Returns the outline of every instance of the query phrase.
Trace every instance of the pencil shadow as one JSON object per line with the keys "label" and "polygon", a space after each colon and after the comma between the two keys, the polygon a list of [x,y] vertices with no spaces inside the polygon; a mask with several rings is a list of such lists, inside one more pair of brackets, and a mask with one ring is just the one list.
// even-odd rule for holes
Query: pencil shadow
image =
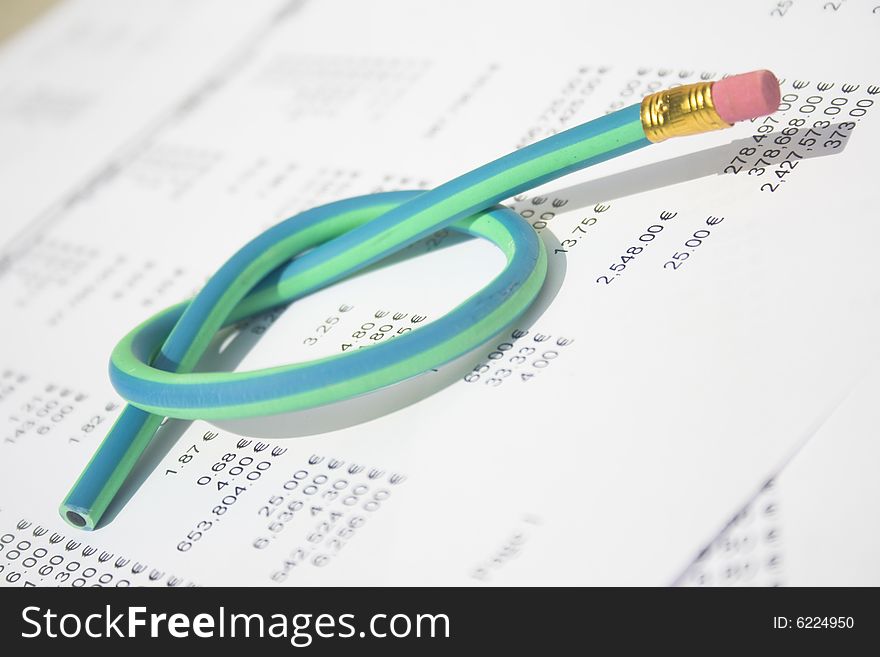
{"label": "pencil shadow", "polygon": [[104,513],[96,529],[100,529],[111,523],[148,478],[158,467],[169,452],[177,443],[191,423],[190,421],[172,419],[168,418],[160,427],[117,493],[113,498]]}
{"label": "pencil shadow", "polygon": [[[799,161],[840,154],[844,151],[849,139],[843,140],[838,148],[825,147],[821,141],[814,144],[808,151],[806,147],[783,148],[780,144],[763,142],[758,145],[751,136],[711,148],[660,161],[622,172],[555,190],[546,194],[555,198],[567,199],[566,210],[581,208],[677,184],[711,176],[748,176],[750,168],[731,160],[744,149],[756,149],[749,159],[768,151],[777,151],[779,155],[765,160],[770,165],[754,167],[769,170],[773,167],[779,167],[789,152],[793,150],[799,157],[791,159],[796,165]],[[789,143],[798,144],[801,139],[810,139],[807,129],[801,129],[791,135]]]}
{"label": "pencil shadow", "polygon": [[[480,359],[482,347],[438,369],[386,388],[335,404],[284,414],[216,423],[221,428],[237,434],[276,439],[316,435],[360,424],[383,416],[419,402],[462,378]],[[566,200],[565,211],[592,206],[599,203],[714,175],[735,175],[730,168],[731,154],[737,155],[744,149],[755,149],[751,155],[777,151],[775,158],[768,158],[766,168],[779,165],[788,152],[778,144],[762,146],[751,136],[724,144],[556,190],[545,195]],[[550,258],[547,280],[541,293],[527,313],[516,322],[516,328],[528,329],[546,309],[559,292],[565,275],[566,261],[557,254]],[[815,145],[810,151],[798,146],[797,159],[808,159],[842,152],[847,140],[843,141],[842,147],[831,149]],[[552,255],[561,244],[548,229],[540,233]],[[236,345],[235,363],[239,363],[255,343],[251,342]],[[384,268],[411,256],[411,248],[377,265]],[[794,145],[807,134],[807,128],[786,136]],[[230,364],[215,360],[210,367],[229,368]],[[468,237],[458,235],[458,239],[444,245],[450,246]],[[744,166],[739,172],[749,175]]]}

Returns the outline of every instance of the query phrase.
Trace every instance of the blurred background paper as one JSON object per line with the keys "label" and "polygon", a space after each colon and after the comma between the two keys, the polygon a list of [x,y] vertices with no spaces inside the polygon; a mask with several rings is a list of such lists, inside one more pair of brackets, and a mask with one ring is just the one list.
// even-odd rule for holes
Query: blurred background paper
{"label": "blurred background paper", "polygon": [[[560,2],[408,3],[64,0],[0,45],[0,301],[5,319],[0,359],[0,583],[5,585],[366,584],[525,584],[774,585],[879,583],[875,418],[877,335],[880,325],[876,167],[880,86],[873,10],[860,3],[753,3],[724,12],[725,32],[707,30],[721,11],[697,2],[584,6]],[[90,535],[68,527],[56,507],[123,404],[107,381],[106,362],[115,342],[144,317],[190,296],[240,244],[286,216],[322,203],[379,190],[426,188],[520,146],[627,105],[658,88],[766,67],[782,78],[782,106],[775,116],[621,158],[507,201],[544,239],[551,257],[549,283],[529,314],[487,346],[409,383],[331,408],[248,422],[167,422],[103,526]],[[490,278],[504,262],[488,245],[440,232],[382,266],[221,334],[203,367],[257,368],[366,346],[436,318]],[[5,21],[23,25],[11,2]]]}

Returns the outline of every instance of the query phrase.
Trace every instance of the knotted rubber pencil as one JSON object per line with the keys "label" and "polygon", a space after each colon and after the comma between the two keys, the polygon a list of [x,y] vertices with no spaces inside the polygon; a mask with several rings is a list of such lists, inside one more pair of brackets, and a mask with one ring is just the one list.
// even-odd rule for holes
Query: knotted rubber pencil
{"label": "knotted rubber pencil", "polygon": [[[667,139],[729,127],[733,123],[772,113],[779,104],[779,83],[770,71],[758,71],[722,80],[682,86],[648,95],[642,102],[549,137],[427,191],[400,191],[352,198],[307,210],[265,231],[232,256],[193,299],[165,309],[136,327],[118,343],[111,356],[110,375],[113,386],[128,403],[61,505],[60,515],[73,526],[93,530],[165,418],[216,420],[282,413],[332,403],[408,379],[452,360],[489,341],[526,310],[543,287],[548,257],[540,239],[524,218],[497,203],[556,178]],[[192,372],[219,329],[302,297],[337,282],[445,227],[492,242],[506,256],[506,266],[490,283],[441,318],[387,342],[325,358],[248,372]]]}

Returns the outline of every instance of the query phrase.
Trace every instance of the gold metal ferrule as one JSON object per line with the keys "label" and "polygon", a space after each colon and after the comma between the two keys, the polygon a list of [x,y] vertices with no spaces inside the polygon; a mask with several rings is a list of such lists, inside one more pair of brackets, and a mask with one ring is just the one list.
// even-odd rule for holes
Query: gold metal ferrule
{"label": "gold metal ferrule", "polygon": [[702,82],[693,84],[685,85],[654,93],[644,98],[641,104],[641,120],[647,139],[655,143],[673,137],[697,134],[730,127],[718,114],[712,100],[712,82]]}

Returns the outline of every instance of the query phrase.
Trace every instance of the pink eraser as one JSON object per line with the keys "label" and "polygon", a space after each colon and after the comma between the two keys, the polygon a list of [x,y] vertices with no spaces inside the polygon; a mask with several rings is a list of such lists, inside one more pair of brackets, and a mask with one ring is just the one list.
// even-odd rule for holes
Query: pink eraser
{"label": "pink eraser", "polygon": [[779,82],[773,73],[768,70],[759,70],[726,78],[713,83],[711,94],[715,108],[721,118],[730,124],[770,114],[777,110],[780,102],[780,93]]}

